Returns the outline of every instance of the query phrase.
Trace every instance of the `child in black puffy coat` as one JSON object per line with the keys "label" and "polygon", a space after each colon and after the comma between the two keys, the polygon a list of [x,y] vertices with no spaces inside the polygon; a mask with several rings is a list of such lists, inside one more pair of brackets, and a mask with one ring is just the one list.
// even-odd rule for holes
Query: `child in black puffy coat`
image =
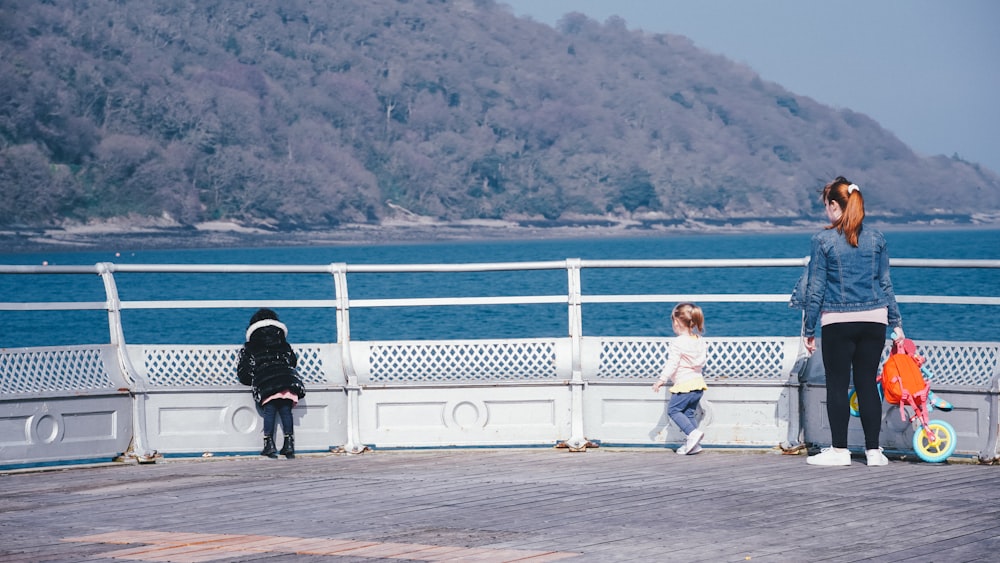
{"label": "child in black puffy coat", "polygon": [[[296,369],[297,357],[286,339],[287,327],[278,320],[278,315],[271,309],[261,308],[251,318],[246,333],[246,341],[239,354],[237,374],[240,382],[252,387],[253,398],[263,411],[264,427],[264,446],[261,455],[276,459],[279,453],[290,459],[294,458],[294,431],[291,409],[306,394]],[[284,437],[284,444],[280,452],[276,451],[274,439],[276,416],[280,419]]]}

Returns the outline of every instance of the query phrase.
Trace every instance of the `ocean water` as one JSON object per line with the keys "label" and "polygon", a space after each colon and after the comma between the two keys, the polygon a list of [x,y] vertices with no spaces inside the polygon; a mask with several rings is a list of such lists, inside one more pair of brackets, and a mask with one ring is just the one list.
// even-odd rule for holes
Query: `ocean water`
{"label": "ocean water", "polygon": [[[609,238],[309,247],[81,252],[0,255],[0,263],[65,265],[110,262],[125,264],[330,264],[477,263],[563,260],[787,258],[808,256],[810,233],[707,234],[630,238]],[[386,308],[351,308],[351,335],[354,340],[553,337],[568,335],[567,307],[563,305],[508,305]],[[217,299],[334,299],[333,277],[323,274],[118,274],[114,275],[123,301]],[[791,293],[801,268],[629,269],[583,269],[583,294],[636,294]],[[528,295],[566,295],[567,277],[565,270],[465,273],[349,274],[348,282],[351,299]],[[124,310],[125,341],[131,344],[240,344],[253,308],[209,309]],[[110,341],[106,311],[0,312],[4,327],[0,348],[103,343]],[[917,340],[1000,341],[1000,309],[994,306],[900,304],[907,334]],[[892,258],[1000,259],[1000,230],[886,231]],[[784,304],[732,304],[704,302],[708,336],[793,336],[800,333],[800,313]],[[670,334],[669,312],[672,304],[585,304],[582,311],[585,336],[657,336]],[[898,295],[999,295],[1000,270],[893,268],[893,281]],[[0,275],[0,293],[4,301],[29,302],[105,301],[105,295],[99,275]],[[291,308],[278,310],[293,342],[331,342],[337,340],[335,310]]]}

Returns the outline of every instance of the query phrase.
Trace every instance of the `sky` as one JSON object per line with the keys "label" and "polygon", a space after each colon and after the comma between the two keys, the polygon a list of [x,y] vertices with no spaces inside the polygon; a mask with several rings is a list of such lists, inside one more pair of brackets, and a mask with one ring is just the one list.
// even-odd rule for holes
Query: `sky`
{"label": "sky", "polygon": [[721,0],[497,0],[510,6],[516,16],[525,16],[553,26],[566,13],[579,12],[600,23],[617,14],[630,29],[687,36],[700,48],[749,66],[765,80],[834,108],[846,108],[870,116],[922,156],[953,155],[1000,172],[1000,0]]}

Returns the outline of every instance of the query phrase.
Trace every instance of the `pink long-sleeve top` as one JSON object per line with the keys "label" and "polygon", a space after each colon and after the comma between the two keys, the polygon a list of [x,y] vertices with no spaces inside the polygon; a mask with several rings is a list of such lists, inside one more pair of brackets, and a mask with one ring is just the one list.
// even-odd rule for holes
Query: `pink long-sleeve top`
{"label": "pink long-sleeve top", "polygon": [[668,358],[659,378],[663,382],[673,381],[673,385],[670,389],[670,393],[681,393],[708,389],[702,375],[702,371],[707,359],[707,346],[703,338],[697,335],[679,335],[671,341],[668,353]]}

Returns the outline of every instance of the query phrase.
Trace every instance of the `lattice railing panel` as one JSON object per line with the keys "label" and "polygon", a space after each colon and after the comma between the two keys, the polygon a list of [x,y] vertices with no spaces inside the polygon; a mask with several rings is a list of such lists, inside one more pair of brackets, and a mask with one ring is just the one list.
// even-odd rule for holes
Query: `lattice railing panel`
{"label": "lattice railing panel", "polygon": [[0,353],[0,395],[39,392],[115,389],[119,386],[110,379],[109,373],[101,350],[94,348],[68,349]]}
{"label": "lattice railing panel", "polygon": [[327,377],[324,370],[323,355],[321,347],[317,346],[293,346],[293,350],[296,352],[298,359],[298,368],[299,374],[305,384],[324,384],[328,383]]}
{"label": "lattice railing panel", "polygon": [[641,379],[658,377],[668,358],[669,341],[664,339],[656,340],[601,340],[600,362],[597,374],[597,378],[616,379]]}
{"label": "lattice railing panel", "polygon": [[[703,373],[707,379],[742,379],[765,380],[786,378],[789,374],[783,373],[784,359],[784,344],[782,340],[709,340],[707,362]],[[658,377],[668,358],[670,339],[607,339],[601,341],[600,365],[596,377],[604,379],[646,379]]]}
{"label": "lattice railing panel", "polygon": [[716,379],[782,379],[789,376],[783,372],[784,358],[784,346],[782,340],[740,340],[736,341],[709,341],[709,355],[704,372],[706,377]]}
{"label": "lattice railing panel", "polygon": [[[210,386],[223,386],[240,385],[236,373],[240,346],[187,347],[179,346],[143,347],[143,364],[149,385],[164,387]],[[298,372],[306,384],[326,384],[323,368],[321,349],[317,346],[293,347],[298,357]]]}
{"label": "lattice railing panel", "polygon": [[384,344],[372,345],[370,351],[370,380],[374,383],[429,382],[469,382],[553,379],[557,377],[555,342],[430,343]]}
{"label": "lattice railing panel", "polygon": [[972,386],[984,387],[990,385],[997,371],[1000,358],[1000,347],[994,346],[971,345],[927,344],[917,344],[917,352],[927,358],[926,367],[934,374],[930,381],[932,388],[939,385]]}

